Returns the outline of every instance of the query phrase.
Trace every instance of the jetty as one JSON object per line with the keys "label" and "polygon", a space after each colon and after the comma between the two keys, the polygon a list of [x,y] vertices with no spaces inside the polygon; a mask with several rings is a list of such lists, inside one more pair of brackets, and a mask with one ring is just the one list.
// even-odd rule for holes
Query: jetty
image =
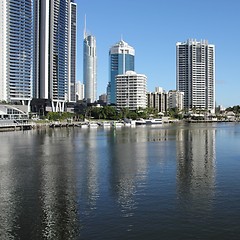
{"label": "jetty", "polygon": [[25,130],[29,130],[35,127],[35,124],[33,123],[0,123],[0,131],[10,131]]}

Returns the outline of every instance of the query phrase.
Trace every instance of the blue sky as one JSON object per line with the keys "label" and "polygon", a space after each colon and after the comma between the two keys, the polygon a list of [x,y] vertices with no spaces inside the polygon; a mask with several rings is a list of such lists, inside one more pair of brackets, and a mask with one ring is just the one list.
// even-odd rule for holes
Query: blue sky
{"label": "blue sky", "polygon": [[97,47],[98,66],[97,75],[98,95],[106,92],[106,87],[109,80],[109,63],[108,52],[111,46],[120,40],[122,35],[124,40],[130,45],[135,48],[135,69],[137,73],[145,74],[148,79],[147,85],[148,91],[153,91],[158,86],[163,87],[166,91],[176,89],[176,42],[183,42],[190,38],[199,40],[206,39],[210,43],[215,45],[216,51],[216,59],[215,63],[216,75],[216,104],[226,107],[234,105],[240,105],[240,8],[240,0],[203,0],[199,1],[187,0],[77,0],[78,8],[78,26],[77,53],[77,80],[83,82],[82,72],[84,15],[86,14],[87,18],[87,30],[96,37]]}

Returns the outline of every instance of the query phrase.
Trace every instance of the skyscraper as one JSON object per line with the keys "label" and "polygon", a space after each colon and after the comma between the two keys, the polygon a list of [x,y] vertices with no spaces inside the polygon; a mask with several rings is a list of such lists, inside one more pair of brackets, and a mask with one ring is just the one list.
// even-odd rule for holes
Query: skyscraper
{"label": "skyscraper", "polygon": [[204,109],[209,111],[213,113],[215,110],[215,46],[209,43],[205,40],[199,42],[195,40],[189,40],[186,42],[177,42],[176,47],[177,67],[176,80],[177,90],[184,92],[184,108],[189,109]]}
{"label": "skyscraper", "polygon": [[13,0],[1,0],[0,3],[0,55],[1,59],[0,68],[0,100],[11,102],[21,102],[22,104],[30,106],[30,101],[32,98],[33,65],[33,2],[28,0],[21,0],[17,1]]}
{"label": "skyscraper", "polygon": [[6,34],[7,34],[6,30],[7,24],[6,25],[7,20],[6,7],[6,1],[4,0],[0,0],[0,101],[7,101],[7,90],[6,86],[7,82],[7,77],[6,73],[7,69],[6,54],[6,46],[7,48],[6,39]]}
{"label": "skyscraper", "polygon": [[68,101],[71,102],[75,102],[76,100],[76,49],[77,29],[77,5],[74,0],[71,0],[69,3],[69,52],[68,50],[69,58],[69,74],[68,93]]}
{"label": "skyscraper", "polygon": [[110,81],[108,85],[108,93],[110,93],[110,97],[107,98],[110,99],[109,105],[110,104],[116,104],[116,84],[115,77],[116,75],[125,74],[127,70],[128,71],[134,71],[134,60],[135,52],[134,48],[128,45],[125,41],[121,40],[121,41],[117,43],[112,47],[111,48],[109,52],[110,64]]}
{"label": "skyscraper", "polygon": [[87,101],[87,102],[92,103],[96,101],[97,99],[97,64],[96,43],[96,38],[92,35],[88,34],[86,31],[86,20],[85,23],[84,36],[83,63],[83,82],[85,87],[85,91],[84,96]]}
{"label": "skyscraper", "polygon": [[34,44],[34,77],[35,75],[34,84],[34,97],[42,99],[50,99],[51,101],[53,111],[64,111],[65,103],[67,101],[75,101],[75,97],[73,97],[73,87],[75,96],[75,70],[76,62],[75,64],[76,38],[76,5],[73,0],[36,0],[34,3],[34,37],[35,35]]}

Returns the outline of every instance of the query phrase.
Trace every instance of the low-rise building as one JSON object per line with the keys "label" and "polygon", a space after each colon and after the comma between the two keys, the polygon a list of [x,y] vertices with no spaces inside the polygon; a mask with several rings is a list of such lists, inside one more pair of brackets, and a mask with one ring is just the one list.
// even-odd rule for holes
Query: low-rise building
{"label": "low-rise building", "polygon": [[79,80],[76,84],[76,97],[77,101],[83,100],[84,98],[84,84],[82,84]]}
{"label": "low-rise building", "polygon": [[176,108],[181,111],[182,109],[183,111],[184,97],[184,92],[179,91],[175,90],[170,90],[168,93],[168,107],[169,109]]}
{"label": "low-rise building", "polygon": [[148,92],[147,95],[147,105],[149,108],[153,108],[158,110],[158,112],[162,112],[163,113],[167,111],[168,103],[167,93],[160,87],[156,87],[155,90],[155,92]]}

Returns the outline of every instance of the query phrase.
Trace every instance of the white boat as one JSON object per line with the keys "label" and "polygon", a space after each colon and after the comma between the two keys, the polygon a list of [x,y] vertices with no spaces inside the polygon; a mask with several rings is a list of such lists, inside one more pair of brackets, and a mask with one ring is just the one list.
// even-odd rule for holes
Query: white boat
{"label": "white boat", "polygon": [[125,125],[121,122],[116,122],[116,121],[112,123],[113,125],[113,127],[121,127]]}
{"label": "white boat", "polygon": [[128,123],[126,122],[125,121],[124,126],[129,127],[131,127],[131,123],[129,121]]}
{"label": "white boat", "polygon": [[111,123],[109,122],[103,122],[102,125],[104,128],[111,127]]}
{"label": "white boat", "polygon": [[138,119],[135,121],[136,126],[137,125],[142,125],[146,124],[146,121],[142,118]]}
{"label": "white boat", "polygon": [[162,124],[162,122],[163,124],[162,119],[158,118],[160,119],[150,119],[146,120],[146,124],[152,124],[150,125],[157,124]]}
{"label": "white boat", "polygon": [[84,123],[80,124],[80,127],[83,128],[88,128],[88,123]]}
{"label": "white boat", "polygon": [[94,122],[90,122],[88,126],[90,128],[97,128],[98,126],[98,124]]}

